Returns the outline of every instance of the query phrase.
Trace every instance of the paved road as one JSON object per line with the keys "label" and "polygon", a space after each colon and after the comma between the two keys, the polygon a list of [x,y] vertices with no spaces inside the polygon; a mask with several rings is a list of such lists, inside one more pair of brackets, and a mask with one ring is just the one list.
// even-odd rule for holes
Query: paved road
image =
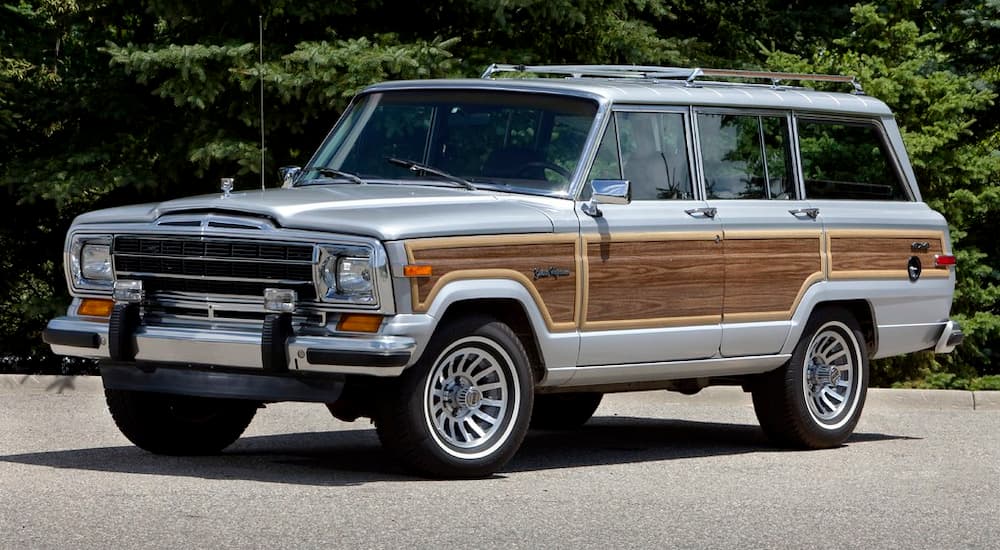
{"label": "paved road", "polygon": [[275,404],[260,412],[245,436],[221,457],[159,458],[132,447],[116,430],[105,410],[97,379],[76,379],[63,384],[0,376],[0,548],[432,548],[931,548],[997,548],[1000,540],[1000,410],[957,406],[948,399],[902,399],[892,392],[875,395],[855,435],[842,449],[792,453],[770,447],[757,427],[747,398],[738,392],[709,390],[691,398],[660,392],[609,396],[586,428],[572,433],[533,432],[506,472],[487,480],[450,482],[406,478],[381,450],[369,424],[333,421],[321,405]]}

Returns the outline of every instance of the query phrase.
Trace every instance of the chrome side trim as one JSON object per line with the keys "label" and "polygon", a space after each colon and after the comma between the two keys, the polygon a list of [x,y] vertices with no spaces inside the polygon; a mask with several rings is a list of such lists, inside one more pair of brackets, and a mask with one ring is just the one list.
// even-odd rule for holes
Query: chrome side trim
{"label": "chrome side trim", "polygon": [[550,373],[560,374],[571,371],[573,375],[559,386],[575,387],[642,382],[652,382],[677,379],[743,375],[767,372],[780,366],[791,357],[787,354],[756,356],[732,358],[718,358],[688,361],[665,362],[556,368],[549,369]]}

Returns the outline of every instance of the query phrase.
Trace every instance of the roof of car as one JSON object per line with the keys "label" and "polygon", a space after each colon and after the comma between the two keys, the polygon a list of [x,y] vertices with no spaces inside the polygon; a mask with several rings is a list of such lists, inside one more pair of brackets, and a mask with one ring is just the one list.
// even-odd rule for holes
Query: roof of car
{"label": "roof of car", "polygon": [[694,105],[699,106],[797,110],[798,111],[876,116],[891,116],[891,111],[881,100],[861,94],[819,91],[801,87],[702,81],[691,83],[680,80],[633,78],[618,78],[570,77],[566,78],[501,78],[410,80],[384,82],[366,88],[363,93],[397,90],[463,89],[474,90],[496,90],[572,95],[618,104],[665,105]]}

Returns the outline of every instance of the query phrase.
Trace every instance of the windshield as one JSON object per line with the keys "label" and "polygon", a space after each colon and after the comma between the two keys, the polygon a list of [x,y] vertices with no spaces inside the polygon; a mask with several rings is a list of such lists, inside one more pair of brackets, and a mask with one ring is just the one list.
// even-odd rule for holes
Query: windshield
{"label": "windshield", "polygon": [[433,90],[429,91],[398,91],[368,94],[356,102],[307,167],[302,184],[319,183],[322,175],[309,167],[327,167],[357,175],[370,183],[397,183],[403,180],[442,185],[442,179],[430,172],[409,169],[388,159],[404,159],[471,182],[477,187],[556,196],[568,196],[571,182],[597,111],[596,102],[578,98],[514,92]]}

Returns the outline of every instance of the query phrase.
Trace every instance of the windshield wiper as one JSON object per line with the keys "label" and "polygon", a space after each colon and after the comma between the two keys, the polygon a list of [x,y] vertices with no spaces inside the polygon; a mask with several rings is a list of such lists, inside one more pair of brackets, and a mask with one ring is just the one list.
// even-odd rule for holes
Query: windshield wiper
{"label": "windshield wiper", "polygon": [[461,177],[453,175],[445,171],[414,161],[405,159],[401,159],[393,157],[387,157],[387,162],[396,165],[404,167],[415,173],[418,172],[424,172],[435,175],[457,184],[469,190],[477,190],[477,188],[469,181]]}
{"label": "windshield wiper", "polygon": [[314,166],[309,169],[309,171],[315,171],[324,176],[331,177],[338,177],[349,180],[353,183],[361,185],[367,184],[367,182],[356,174],[333,168],[324,166]]}

